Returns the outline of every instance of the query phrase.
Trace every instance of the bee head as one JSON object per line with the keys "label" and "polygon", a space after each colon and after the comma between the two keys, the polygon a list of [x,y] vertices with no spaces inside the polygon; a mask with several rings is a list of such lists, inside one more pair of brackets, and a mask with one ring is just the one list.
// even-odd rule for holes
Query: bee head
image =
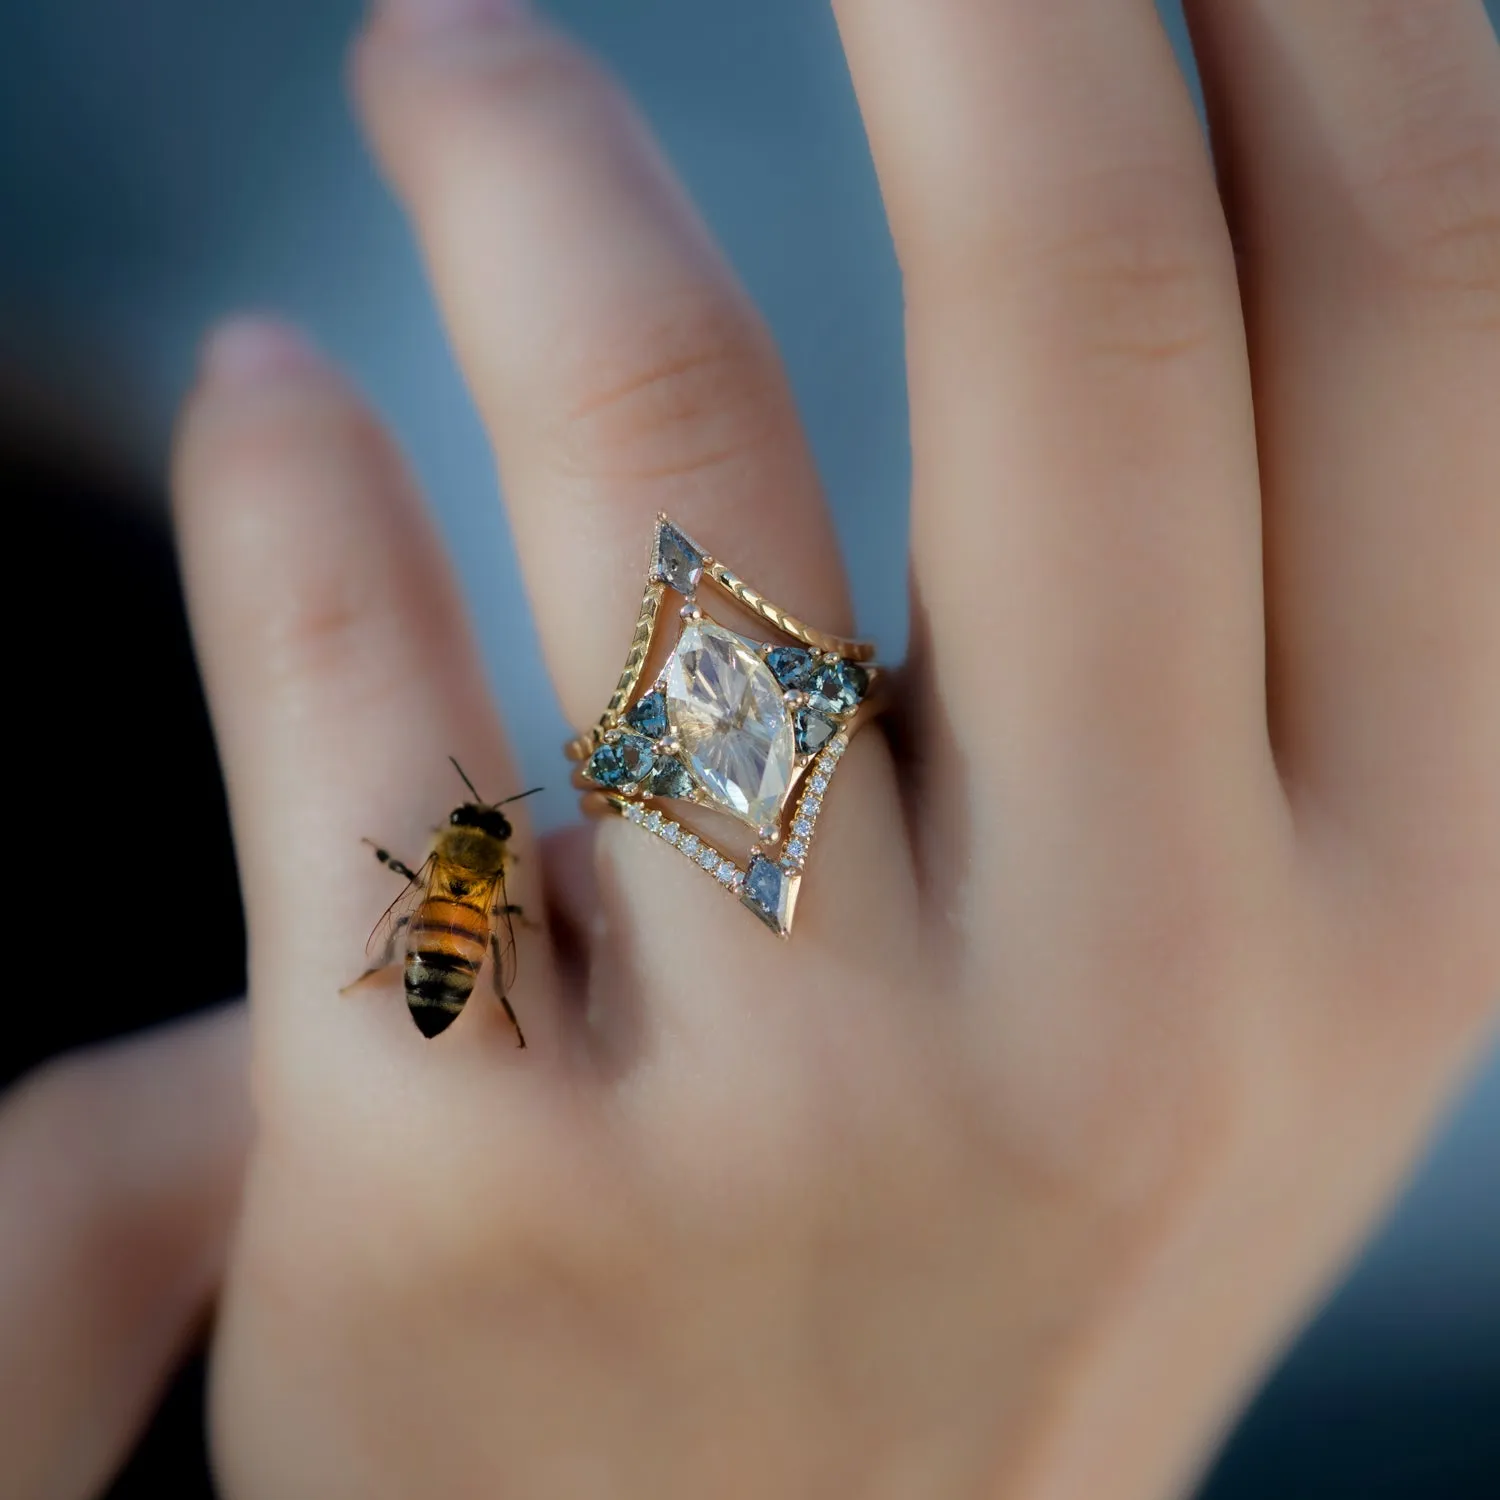
{"label": "bee head", "polygon": [[466,803],[455,809],[450,815],[450,824],[459,827],[475,828],[502,842],[511,839],[513,832],[511,824],[498,807],[474,803]]}

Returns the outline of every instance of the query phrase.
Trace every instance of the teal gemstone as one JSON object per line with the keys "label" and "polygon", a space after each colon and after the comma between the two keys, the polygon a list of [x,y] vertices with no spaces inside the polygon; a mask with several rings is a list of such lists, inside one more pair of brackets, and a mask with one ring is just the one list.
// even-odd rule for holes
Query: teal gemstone
{"label": "teal gemstone", "polygon": [[685,767],[678,761],[669,757],[663,757],[657,762],[651,783],[652,795],[671,798],[684,798],[692,795],[693,781]]}
{"label": "teal gemstone", "polygon": [[845,661],[841,663],[845,694],[852,694],[852,706],[857,705],[865,697],[869,687],[869,672],[857,662]]}
{"label": "teal gemstone", "polygon": [[804,708],[797,712],[794,723],[796,745],[799,752],[809,754],[816,752],[835,734],[837,726],[830,719],[816,709]]}
{"label": "teal gemstone", "polygon": [[765,662],[782,687],[787,690],[802,689],[806,687],[816,660],[814,653],[802,647],[783,646],[772,649],[767,655]]}
{"label": "teal gemstone", "polygon": [[612,789],[633,787],[651,773],[654,761],[653,745],[641,735],[627,734],[612,743],[607,743],[594,753],[586,767],[586,775],[599,784]]}
{"label": "teal gemstone", "polygon": [[660,739],[667,731],[668,725],[664,693],[658,690],[650,693],[640,700],[626,715],[626,722],[650,739]]}
{"label": "teal gemstone", "polygon": [[861,701],[868,689],[869,677],[864,668],[853,662],[842,660],[825,664],[814,672],[808,691],[812,704],[826,713],[841,714],[849,712]]}

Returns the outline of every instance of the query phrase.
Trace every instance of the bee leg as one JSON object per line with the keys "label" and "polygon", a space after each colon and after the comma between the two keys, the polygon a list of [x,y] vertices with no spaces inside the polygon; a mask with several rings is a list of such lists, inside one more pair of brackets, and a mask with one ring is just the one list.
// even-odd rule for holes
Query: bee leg
{"label": "bee leg", "polygon": [[373,849],[377,860],[408,880],[413,882],[417,877],[415,871],[402,861],[394,856],[387,850],[375,844],[373,840],[365,839],[363,841]]}
{"label": "bee leg", "polygon": [[516,904],[508,903],[494,908],[494,915],[513,917],[518,925],[529,931],[540,931],[540,923],[526,916],[522,907]]}
{"label": "bee leg", "polygon": [[355,979],[340,987],[339,994],[348,994],[361,987],[371,980],[387,972],[395,966],[393,962],[370,967]]}
{"label": "bee leg", "polygon": [[391,926],[379,959],[359,976],[339,989],[341,994],[348,993],[376,977],[385,973],[397,964],[401,956],[397,950],[400,936],[410,921],[410,914],[403,916]]}
{"label": "bee leg", "polygon": [[495,992],[516,1034],[518,1048],[524,1049],[527,1045],[520,1024],[512,1006],[502,987],[502,955],[497,934],[492,934],[490,939],[492,974],[492,981]]}

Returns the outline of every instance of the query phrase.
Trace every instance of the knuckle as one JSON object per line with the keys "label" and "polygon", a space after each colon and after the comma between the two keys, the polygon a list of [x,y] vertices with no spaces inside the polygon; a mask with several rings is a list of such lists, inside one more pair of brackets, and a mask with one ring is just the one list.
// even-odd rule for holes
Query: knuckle
{"label": "knuckle", "polygon": [[727,465],[773,442],[784,417],[788,399],[770,341],[751,316],[716,288],[673,301],[647,316],[634,315],[613,330],[595,329],[585,359],[563,375],[562,388],[574,393],[562,410],[555,438],[558,465],[575,478],[653,481],[700,474]]}
{"label": "knuckle", "polygon": [[1420,295],[1448,306],[1457,322],[1488,332],[1500,329],[1500,120],[1498,116],[1482,129],[1465,125],[1444,130],[1442,140],[1413,141],[1387,162],[1376,185],[1391,206],[1385,216],[1387,240],[1393,254],[1398,277]]}
{"label": "knuckle", "polygon": [[1172,162],[1149,162],[1102,169],[1047,185],[1033,196],[1025,212],[1003,214],[945,242],[930,240],[908,276],[909,300],[939,304],[950,316],[983,318],[999,302],[1008,317],[1040,321],[1050,338],[1063,329],[1072,350],[1128,372],[1185,361],[1222,333],[1227,297],[1222,267],[1229,262],[1227,232],[1202,173]]}
{"label": "knuckle", "polygon": [[1445,0],[1368,0],[1365,19],[1383,90],[1371,109],[1374,121],[1353,170],[1353,186],[1397,281],[1421,296],[1448,304],[1458,322],[1490,329],[1500,326],[1500,108],[1492,95],[1476,87],[1468,26],[1471,18]]}
{"label": "knuckle", "polygon": [[1155,170],[1121,177],[1078,196],[1078,206],[1058,233],[1041,246],[1048,274],[1055,276],[1085,346],[1103,358],[1129,365],[1163,366],[1194,355],[1217,336],[1222,319],[1222,292],[1209,251],[1215,231],[1204,212],[1202,186],[1184,173]]}

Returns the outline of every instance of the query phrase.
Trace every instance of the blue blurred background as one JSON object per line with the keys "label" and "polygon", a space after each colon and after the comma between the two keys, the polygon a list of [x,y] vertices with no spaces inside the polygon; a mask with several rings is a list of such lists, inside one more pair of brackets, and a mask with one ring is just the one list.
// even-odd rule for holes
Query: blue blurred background
{"label": "blue blurred background", "polygon": [[[563,725],[540,666],[483,436],[445,347],[406,228],[375,177],[354,129],[341,84],[344,49],[359,17],[354,0],[259,0],[254,6],[187,0],[0,0],[0,401],[16,419],[55,427],[126,476],[145,509],[159,503],[166,436],[205,324],[227,310],[258,306],[291,314],[352,370],[404,441],[450,542],[529,776],[553,782]],[[802,0],[710,5],[700,0],[557,0],[548,8],[623,73],[778,335],[844,537],[861,625],[896,656],[905,637],[904,548],[908,468],[898,280],[864,140],[828,9]],[[1207,1485],[1207,1496],[1500,1498],[1500,1058],[1480,1075],[1390,1224],[1260,1397]],[[542,811],[547,822],[570,817],[572,799],[559,789]],[[1180,16],[1166,18],[1190,70]]]}

